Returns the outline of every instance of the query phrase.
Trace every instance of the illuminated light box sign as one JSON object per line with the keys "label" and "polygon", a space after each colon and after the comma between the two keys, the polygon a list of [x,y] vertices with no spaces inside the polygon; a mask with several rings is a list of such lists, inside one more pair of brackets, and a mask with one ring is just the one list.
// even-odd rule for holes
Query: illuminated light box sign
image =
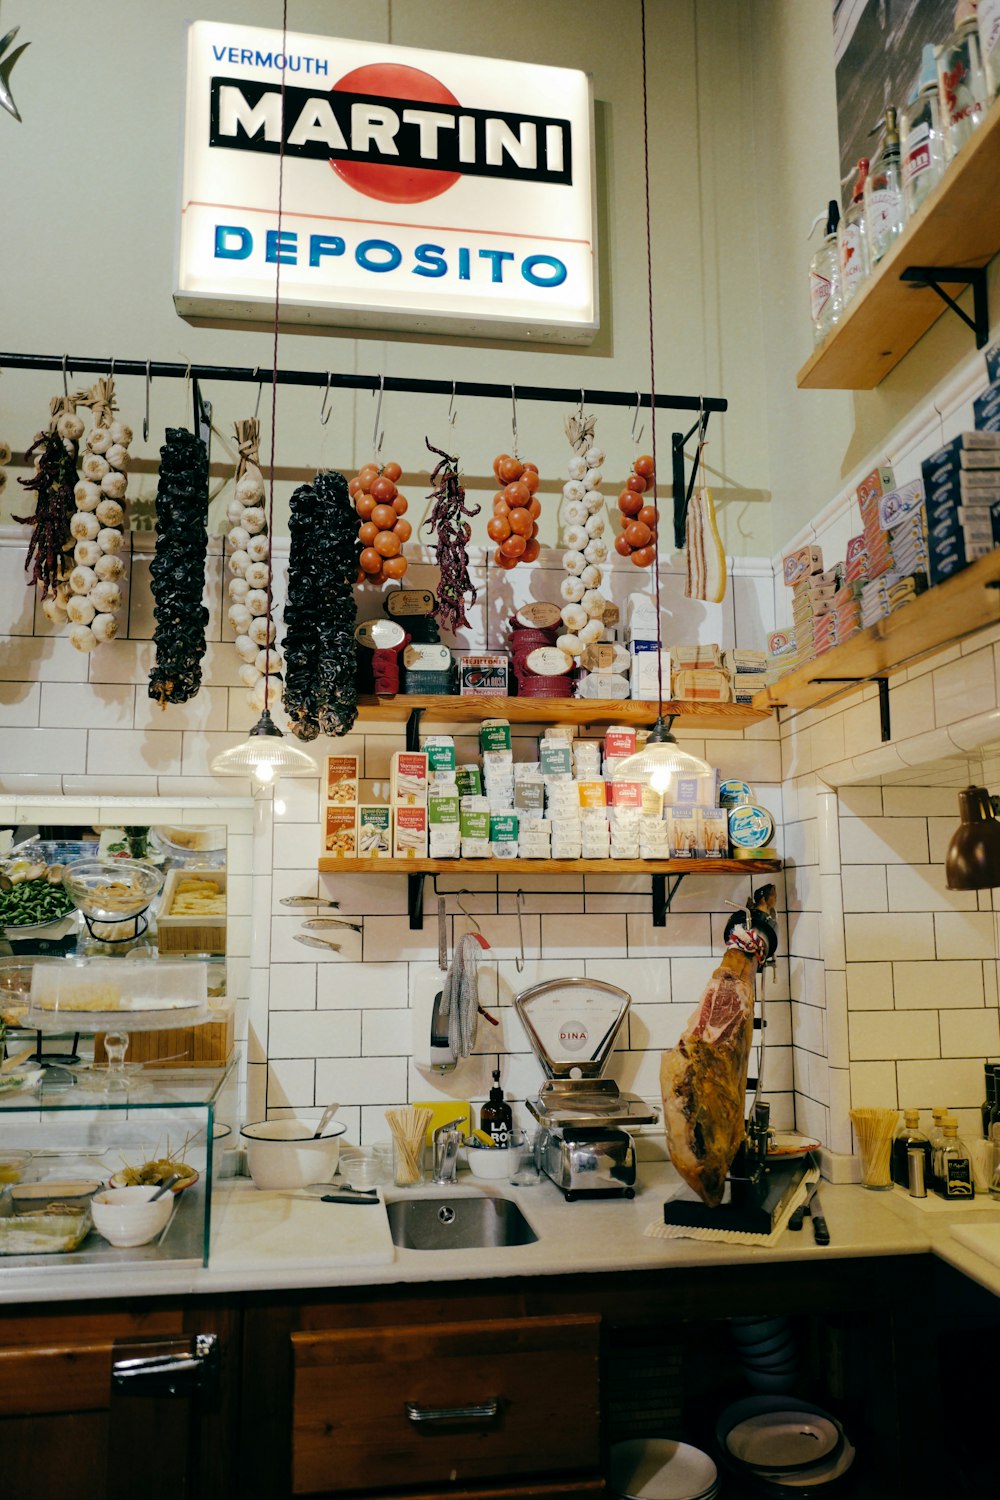
{"label": "illuminated light box sign", "polygon": [[[591,95],[588,76],[576,70],[291,33],[282,54],[280,32],[199,20],[189,27],[184,151],[176,309],[190,319],[271,321],[278,265],[284,322],[580,343],[591,341],[597,326]],[[278,172],[283,143],[283,219],[278,229]]]}

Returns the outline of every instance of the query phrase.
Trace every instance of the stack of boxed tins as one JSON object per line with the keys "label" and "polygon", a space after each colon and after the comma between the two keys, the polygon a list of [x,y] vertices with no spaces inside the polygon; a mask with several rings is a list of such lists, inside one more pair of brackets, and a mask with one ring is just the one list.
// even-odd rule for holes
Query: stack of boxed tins
{"label": "stack of boxed tins", "polygon": [[517,685],[517,695],[523,697],[568,698],[573,695],[574,659],[569,653],[556,646],[556,642],[561,630],[559,609],[553,604],[538,602],[524,607],[509,619],[512,672]]}
{"label": "stack of boxed tins", "polygon": [[841,569],[840,582],[830,600],[830,610],[814,625],[814,642],[818,655],[849,639],[861,629],[861,595],[863,585],[859,582],[850,582],[845,579]]}
{"label": "stack of boxed tins", "polygon": [[[327,756],[326,775],[324,786],[324,852],[335,857],[355,857],[358,853],[359,763],[357,756],[349,755]],[[364,850],[368,854],[374,851]]]}
{"label": "stack of boxed tins", "polygon": [[974,401],[974,425],[977,431],[1000,433],[1000,342],[986,351],[985,359],[989,384],[985,392]]}
{"label": "stack of boxed tins", "polygon": [[[655,599],[649,595],[632,594],[628,601],[626,634],[629,653],[629,673],[630,695],[632,699],[657,702],[671,698],[671,653],[662,649],[658,652],[658,625]],[[660,680],[664,689],[660,693]]]}
{"label": "stack of boxed tins", "polygon": [[768,671],[774,681],[795,668],[799,663],[798,649],[795,633],[790,627],[770,633],[768,638],[767,651]]}
{"label": "stack of boxed tins", "polygon": [[775,680],[775,674],[770,664],[768,652],[743,648],[733,648],[723,653],[723,663],[731,679],[733,700],[739,704],[751,704],[755,694]]}
{"label": "stack of boxed tins", "polygon": [[812,660],[816,656],[815,628],[816,620],[831,611],[833,596],[836,592],[836,581],[832,587],[824,575],[822,550],[814,545],[795,549],[782,559],[783,583],[792,590],[793,627],[799,663]]}
{"label": "stack of boxed tins", "polygon": [[888,535],[880,521],[879,500],[894,488],[894,478],[892,468],[880,467],[864,478],[857,488],[856,494],[862,520],[865,557],[864,576],[871,581],[890,571],[892,567],[892,556]]}
{"label": "stack of boxed tins", "polygon": [[427,821],[430,857],[445,859],[459,858],[461,853],[460,808],[454,738],[447,735],[429,735],[424,740],[423,751],[427,759]]}
{"label": "stack of boxed tins", "polygon": [[994,549],[993,509],[1000,506],[1000,432],[975,431],[964,433],[947,443],[922,464],[926,503],[931,582],[936,585]]}
{"label": "stack of boxed tins", "polygon": [[881,523],[889,535],[892,558],[892,571],[901,578],[921,576],[925,586],[929,573],[929,564],[924,487],[921,479],[887,492],[879,499],[879,514]]}
{"label": "stack of boxed tins", "polygon": [[393,755],[391,766],[390,795],[393,829],[393,857],[397,859],[419,859],[427,857],[428,839],[428,757],[426,752],[402,751]]}
{"label": "stack of boxed tins", "polygon": [[729,673],[723,666],[720,647],[712,642],[693,645],[678,645],[673,647],[672,697],[678,700],[712,703],[724,703],[732,700],[732,685]]}
{"label": "stack of boxed tins", "polygon": [[586,646],[580,657],[580,666],[584,669],[577,684],[576,696],[580,698],[607,701],[628,699],[631,695],[631,680],[632,654],[626,646],[617,642],[598,642]]}

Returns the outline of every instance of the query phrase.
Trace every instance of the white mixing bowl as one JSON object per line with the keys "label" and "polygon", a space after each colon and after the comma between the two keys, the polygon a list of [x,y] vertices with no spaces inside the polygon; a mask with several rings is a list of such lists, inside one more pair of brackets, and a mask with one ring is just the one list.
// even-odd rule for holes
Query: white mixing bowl
{"label": "white mixing bowl", "polygon": [[155,1185],[107,1188],[96,1194],[91,1201],[91,1211],[95,1228],[112,1245],[118,1247],[135,1247],[148,1243],[159,1235],[168,1223],[175,1204],[174,1196],[169,1192],[154,1202],[150,1201],[158,1190]]}
{"label": "white mixing bowl", "polygon": [[248,1167],[255,1186],[259,1189],[294,1189],[331,1180],[338,1167],[341,1136],[346,1132],[346,1125],[333,1121],[328,1125],[319,1139],[314,1139],[315,1122],[286,1118],[248,1124],[240,1131],[247,1144]]}

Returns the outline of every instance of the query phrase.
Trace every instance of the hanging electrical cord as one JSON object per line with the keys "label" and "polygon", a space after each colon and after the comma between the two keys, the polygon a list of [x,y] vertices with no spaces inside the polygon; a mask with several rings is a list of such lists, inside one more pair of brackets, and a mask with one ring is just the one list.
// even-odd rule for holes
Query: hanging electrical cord
{"label": "hanging electrical cord", "polygon": [[[656,515],[654,533],[658,545],[659,537],[658,472],[657,461],[655,378],[655,351],[650,190],[647,54],[646,0],[640,0],[643,133],[644,190],[649,340],[651,449],[653,461],[653,507]],[[661,612],[660,575],[660,560],[658,549],[653,561],[658,643],[657,658],[657,679],[659,703],[664,702],[663,683],[662,651],[659,647],[659,624]]]}

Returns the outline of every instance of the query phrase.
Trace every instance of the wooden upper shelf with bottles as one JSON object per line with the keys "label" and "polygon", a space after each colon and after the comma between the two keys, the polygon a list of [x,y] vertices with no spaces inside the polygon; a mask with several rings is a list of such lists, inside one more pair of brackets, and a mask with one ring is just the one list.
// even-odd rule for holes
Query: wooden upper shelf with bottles
{"label": "wooden upper shelf with bottles", "polygon": [[[910,267],[983,268],[1000,250],[1000,101],[994,101],[993,107],[875,271],[867,278],[836,326],[797,373],[798,388],[867,389],[875,388],[948,308],[933,288],[900,280],[902,272]],[[963,289],[960,284],[943,283],[950,295],[957,298]]]}

